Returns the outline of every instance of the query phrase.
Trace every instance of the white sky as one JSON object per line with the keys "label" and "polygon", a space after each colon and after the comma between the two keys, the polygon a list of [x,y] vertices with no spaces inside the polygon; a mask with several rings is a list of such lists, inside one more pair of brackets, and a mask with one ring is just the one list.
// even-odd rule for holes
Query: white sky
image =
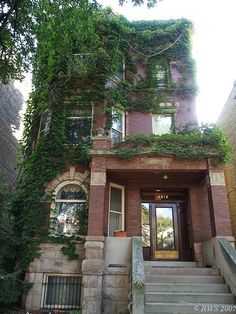
{"label": "white sky", "polygon": [[[199,122],[216,122],[217,119],[229,95],[236,77],[236,41],[235,37],[236,31],[236,0],[163,0],[159,2],[155,8],[149,9],[145,7],[136,7],[126,4],[121,8],[118,4],[118,0],[99,0],[105,6],[111,6],[114,11],[123,15],[130,20],[146,20],[175,19],[183,17],[189,19],[193,22],[195,30],[193,41],[193,56],[197,64],[197,83],[199,88],[199,92],[197,98],[197,109]],[[16,87],[20,89],[26,100],[30,87],[28,76],[26,82],[16,83]]]}

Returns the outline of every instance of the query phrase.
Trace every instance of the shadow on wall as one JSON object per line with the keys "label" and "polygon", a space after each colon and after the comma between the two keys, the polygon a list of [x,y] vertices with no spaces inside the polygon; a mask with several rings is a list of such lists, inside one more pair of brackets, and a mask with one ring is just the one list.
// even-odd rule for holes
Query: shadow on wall
{"label": "shadow on wall", "polygon": [[14,135],[14,131],[20,129],[20,111],[22,108],[23,102],[23,98],[21,93],[14,87],[13,82],[8,83],[10,84],[4,85],[0,84],[0,186],[7,182],[11,188],[14,183],[18,173],[15,167],[15,162],[16,154],[18,147],[18,141]]}

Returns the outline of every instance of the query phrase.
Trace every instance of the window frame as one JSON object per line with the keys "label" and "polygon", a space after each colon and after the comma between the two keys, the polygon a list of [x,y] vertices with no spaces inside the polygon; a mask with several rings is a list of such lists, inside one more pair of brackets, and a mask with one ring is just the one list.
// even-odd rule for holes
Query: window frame
{"label": "window frame", "polygon": [[[91,122],[90,133],[88,136],[92,139],[93,130],[94,116],[94,104],[91,104],[91,116],[74,116],[70,115],[66,117],[66,121],[69,120],[77,120],[90,119]],[[70,141],[67,137],[66,135],[67,144],[72,145],[76,145],[76,143]],[[76,110],[74,109],[82,110],[82,108],[72,108],[69,110]]]}
{"label": "window frame", "polygon": [[[69,203],[88,204],[88,198],[85,199],[87,200],[73,200],[67,199],[69,200],[58,199],[56,198],[59,191],[64,187],[68,185],[77,185],[81,187],[84,191],[87,197],[88,195],[88,191],[84,184],[82,182],[75,180],[66,180],[57,185],[54,192],[54,198],[52,202],[51,203],[51,207],[49,219],[49,231],[50,229],[50,219],[53,218],[53,219],[58,216],[55,215],[55,211],[58,215],[59,211],[59,208],[57,208],[57,204],[64,203]],[[51,233],[50,235],[54,237],[57,237],[62,235],[56,235]],[[62,233],[63,236],[67,236],[66,234]]]}
{"label": "window frame", "polygon": [[[110,213],[112,213],[116,214],[121,215],[121,229],[118,230],[124,230],[125,226],[125,186],[116,184],[114,183],[110,183],[109,190],[109,201],[108,218],[108,237],[115,237],[111,235],[110,234]],[[121,212],[119,212],[111,210],[111,191],[112,187],[116,188],[121,190]]]}
{"label": "window frame", "polygon": [[[42,290],[41,296],[40,309],[53,309],[51,308],[54,304],[46,306],[45,304],[47,295],[48,283],[48,279],[50,276],[53,277],[74,277],[79,278],[81,279],[80,290],[79,302],[79,306],[73,309],[77,309],[81,308],[81,304],[82,298],[81,300],[82,294],[82,276],[81,274],[61,273],[45,273],[43,274],[42,285]],[[70,305],[55,305],[58,306],[63,306],[60,308],[58,309],[65,310],[72,309]]]}
{"label": "window frame", "polygon": [[[116,133],[117,132],[121,134],[121,140],[124,139],[125,135],[126,125],[126,112],[120,108],[113,108],[112,111],[112,121],[111,132],[110,130],[111,134],[111,138],[113,143],[117,142],[116,141],[116,139],[112,137],[113,131],[113,129]],[[119,130],[113,127],[113,112],[115,112],[115,111],[121,114],[122,116],[122,131]]]}
{"label": "window frame", "polygon": [[[162,136],[160,135],[169,134],[173,134],[174,132],[174,114],[172,113],[164,113],[166,112],[162,113],[152,114],[152,134]],[[159,117],[157,116],[166,117],[170,117],[171,119],[171,121],[170,132],[168,133],[157,134],[155,131],[155,121],[156,117]]]}

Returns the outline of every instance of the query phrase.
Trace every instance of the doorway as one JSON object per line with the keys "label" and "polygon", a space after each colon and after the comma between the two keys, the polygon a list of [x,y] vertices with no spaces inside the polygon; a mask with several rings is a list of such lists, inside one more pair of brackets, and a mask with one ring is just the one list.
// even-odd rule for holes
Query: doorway
{"label": "doorway", "polygon": [[143,243],[144,259],[149,260],[181,260],[185,261],[192,260],[191,230],[190,229],[190,219],[188,214],[186,201],[184,199],[177,201],[164,200],[156,201],[144,201],[141,203],[142,221],[142,235]]}

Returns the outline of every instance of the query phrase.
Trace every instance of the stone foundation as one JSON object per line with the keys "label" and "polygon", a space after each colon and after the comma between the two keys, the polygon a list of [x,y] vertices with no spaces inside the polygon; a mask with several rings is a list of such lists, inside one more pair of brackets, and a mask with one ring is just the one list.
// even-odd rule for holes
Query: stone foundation
{"label": "stone foundation", "polygon": [[49,243],[44,243],[40,245],[41,251],[41,256],[37,258],[30,264],[29,269],[25,276],[25,282],[33,284],[32,288],[28,291],[27,295],[24,300],[24,308],[28,311],[36,311],[41,308],[43,289],[43,280],[45,275],[62,275],[64,274],[73,276],[74,275],[81,275],[81,265],[84,258],[85,252],[84,245],[80,244],[77,245],[76,252],[79,256],[79,260],[73,260],[69,261],[67,257],[61,251],[63,244]]}

